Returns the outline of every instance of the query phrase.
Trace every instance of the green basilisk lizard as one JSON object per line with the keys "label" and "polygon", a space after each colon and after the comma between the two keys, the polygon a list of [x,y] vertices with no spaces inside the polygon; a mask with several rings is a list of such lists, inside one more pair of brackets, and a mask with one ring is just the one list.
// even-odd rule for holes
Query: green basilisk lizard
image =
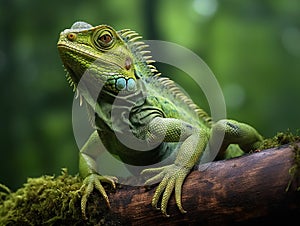
{"label": "green basilisk lizard", "polygon": [[[139,40],[140,36],[134,31],[127,29],[117,31],[106,25],[93,26],[84,22],[75,22],[72,27],[61,32],[58,43],[58,50],[67,74],[68,79],[77,91],[81,101],[86,103],[95,130],[80,151],[79,172],[84,179],[81,189],[83,195],[81,199],[81,210],[86,219],[86,208],[87,200],[92,191],[96,189],[100,192],[109,206],[109,200],[102,183],[109,183],[115,188],[116,179],[115,175],[105,176],[98,172],[97,159],[103,148],[108,150],[111,154],[127,165],[142,166],[140,172],[134,172],[148,177],[144,185],[150,185],[159,182],[152,200],[152,206],[158,208],[166,217],[168,202],[174,190],[176,203],[181,213],[185,213],[181,200],[182,186],[186,177],[201,158],[205,150],[209,151],[211,144],[218,135],[223,134],[224,139],[220,148],[221,155],[232,144],[236,144],[245,152],[256,149],[262,141],[262,137],[252,126],[232,120],[225,119],[214,122],[211,118],[177,87],[173,81],[167,78],[161,77],[147,53],[143,49],[147,46]],[[161,165],[155,165],[161,162],[165,163]],[[160,207],[156,207],[161,200]],[[157,167],[148,167],[153,165]]]}

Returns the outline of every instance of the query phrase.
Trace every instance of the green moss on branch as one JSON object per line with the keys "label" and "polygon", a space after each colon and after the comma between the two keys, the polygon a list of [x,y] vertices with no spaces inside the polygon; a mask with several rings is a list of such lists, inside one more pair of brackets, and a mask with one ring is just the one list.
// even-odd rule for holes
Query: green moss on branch
{"label": "green moss on branch", "polygon": [[[106,206],[101,205],[102,201],[96,193],[91,196],[90,204],[88,209],[90,218],[89,221],[84,221],[81,214],[80,201],[81,194],[79,190],[81,186],[81,179],[77,176],[73,176],[69,175],[66,169],[63,169],[61,175],[57,177],[51,176],[44,176],[37,178],[29,178],[22,188],[19,189],[15,192],[11,192],[6,186],[2,185],[0,187],[0,225],[94,225],[96,224],[117,225],[119,221],[109,217],[109,222],[106,222],[106,217],[105,212]],[[99,211],[92,211],[97,207]]]}

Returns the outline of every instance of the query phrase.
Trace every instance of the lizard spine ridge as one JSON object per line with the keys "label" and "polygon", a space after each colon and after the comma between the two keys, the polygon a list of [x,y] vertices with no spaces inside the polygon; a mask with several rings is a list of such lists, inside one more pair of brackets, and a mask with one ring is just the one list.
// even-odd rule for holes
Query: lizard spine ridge
{"label": "lizard spine ridge", "polygon": [[152,51],[146,50],[150,46],[139,40],[143,38],[138,33],[130,29],[123,29],[118,32],[119,34],[128,45],[131,50],[134,54],[135,60],[137,64],[142,64],[141,68],[140,68],[143,72],[141,77],[149,84],[155,86],[155,88],[160,89],[171,97],[180,104],[184,103],[189,109],[196,113],[199,119],[204,122],[207,126],[211,127],[213,122],[211,117],[207,113],[207,112],[202,109],[198,106],[183,92],[181,88],[178,87],[174,81],[166,77],[160,77],[161,73],[160,74],[154,65],[153,65],[156,61],[152,59],[151,52]]}

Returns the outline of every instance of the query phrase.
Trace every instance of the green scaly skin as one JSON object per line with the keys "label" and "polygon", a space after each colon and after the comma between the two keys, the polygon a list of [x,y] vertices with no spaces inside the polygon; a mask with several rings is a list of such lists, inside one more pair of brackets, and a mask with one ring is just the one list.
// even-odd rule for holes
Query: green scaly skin
{"label": "green scaly skin", "polygon": [[[162,200],[159,209],[167,217],[167,204],[174,189],[175,199],[180,212],[185,213],[181,200],[181,192],[184,181],[187,176],[200,159],[207,146],[209,150],[213,142],[220,134],[224,133],[224,138],[218,157],[222,158],[225,151],[230,144],[236,144],[245,152],[256,149],[262,140],[262,136],[253,128],[246,124],[226,119],[215,122],[201,109],[196,105],[169,79],[160,77],[149,56],[142,49],[146,47],[143,42],[137,40],[141,37],[136,33],[128,29],[117,31],[106,25],[101,25],[94,27],[84,22],[75,22],[72,27],[61,32],[58,44],[59,53],[66,69],[69,81],[79,93],[80,100],[85,102],[90,113],[95,131],[80,151],[80,173],[83,178],[81,206],[83,217],[86,218],[86,210],[87,199],[93,190],[97,189],[103,196],[109,207],[109,199],[101,183],[110,183],[114,189],[117,177],[100,175],[97,171],[96,159],[100,155],[102,150],[106,149],[127,164],[142,166],[158,163],[174,152],[175,158],[171,163],[154,168],[145,168],[139,173],[148,178],[144,185],[149,185],[159,182],[152,201],[152,206],[157,208],[158,202]],[[140,140],[142,146],[148,151],[139,151],[119,141],[120,136],[130,140],[134,143],[136,139]],[[80,88],[79,82],[88,69],[89,79],[85,79],[83,83],[88,87],[88,91]],[[115,105],[117,110],[112,114]],[[97,95],[93,98],[95,91]]]}

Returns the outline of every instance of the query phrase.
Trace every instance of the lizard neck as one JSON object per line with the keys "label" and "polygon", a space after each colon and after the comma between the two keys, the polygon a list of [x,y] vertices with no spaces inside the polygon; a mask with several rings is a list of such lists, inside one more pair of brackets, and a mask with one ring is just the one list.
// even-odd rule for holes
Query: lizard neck
{"label": "lizard neck", "polygon": [[97,129],[102,130],[102,127],[109,128],[109,130],[116,132],[123,132],[129,129],[127,127],[132,127],[130,121],[130,113],[133,108],[139,107],[144,104],[146,95],[146,89],[143,83],[138,81],[138,89],[134,92],[125,92],[113,93],[105,89],[102,89],[98,96],[97,101],[97,106],[95,110],[93,115],[95,115],[97,120],[95,122]]}

